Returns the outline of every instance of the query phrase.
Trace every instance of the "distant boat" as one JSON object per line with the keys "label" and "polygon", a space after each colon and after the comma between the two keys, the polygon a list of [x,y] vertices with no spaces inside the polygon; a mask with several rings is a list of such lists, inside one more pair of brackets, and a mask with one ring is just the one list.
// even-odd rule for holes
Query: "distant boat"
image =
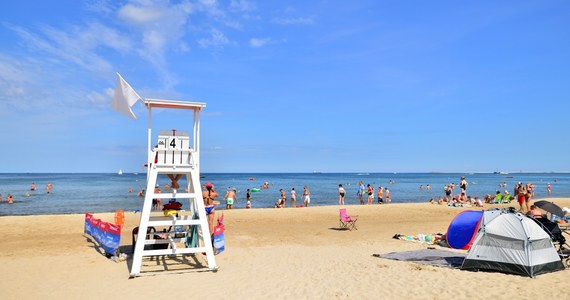
{"label": "distant boat", "polygon": [[122,175],[123,173],[122,169],[121,169],[118,171],[118,175]]}

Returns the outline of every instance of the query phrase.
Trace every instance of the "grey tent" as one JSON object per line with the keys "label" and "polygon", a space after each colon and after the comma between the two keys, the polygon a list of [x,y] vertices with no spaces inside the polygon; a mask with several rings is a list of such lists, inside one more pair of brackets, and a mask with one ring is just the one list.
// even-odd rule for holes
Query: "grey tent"
{"label": "grey tent", "polygon": [[564,266],[551,240],[550,235],[531,219],[519,213],[496,210],[484,212],[473,243],[460,269],[473,270],[488,270],[533,277],[537,275],[564,269]]}

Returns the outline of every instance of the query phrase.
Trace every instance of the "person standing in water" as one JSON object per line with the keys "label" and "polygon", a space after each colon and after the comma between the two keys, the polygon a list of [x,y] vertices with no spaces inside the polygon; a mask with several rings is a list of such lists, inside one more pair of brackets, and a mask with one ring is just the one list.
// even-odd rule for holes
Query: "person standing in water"
{"label": "person standing in water", "polygon": [[304,186],[303,196],[304,198],[304,206],[307,207],[309,206],[310,202],[310,192],[307,186]]}
{"label": "person standing in water", "polygon": [[46,186],[46,189],[48,194],[51,193],[53,187],[51,183],[49,181]]}
{"label": "person standing in water", "polygon": [[226,209],[233,209],[233,205],[235,201],[237,203],[236,189],[230,188],[229,188],[226,193],[225,197],[224,197],[226,201]]}
{"label": "person standing in water", "polygon": [[338,190],[339,196],[339,200],[338,204],[340,205],[344,205],[345,204],[344,200],[345,196],[345,190],[342,185],[343,184],[339,184]]}
{"label": "person standing in water", "polygon": [[292,207],[296,207],[296,192],[294,186],[291,190],[290,195],[291,193],[291,205]]}
{"label": "person standing in water", "polygon": [[361,205],[365,204],[364,203],[363,198],[363,196],[365,189],[364,185],[362,181],[359,181],[359,185],[358,189],[357,194],[358,197]]}
{"label": "person standing in water", "polygon": [[250,207],[251,209],[251,194],[250,189],[247,189],[246,192],[246,204],[245,208],[249,209]]}

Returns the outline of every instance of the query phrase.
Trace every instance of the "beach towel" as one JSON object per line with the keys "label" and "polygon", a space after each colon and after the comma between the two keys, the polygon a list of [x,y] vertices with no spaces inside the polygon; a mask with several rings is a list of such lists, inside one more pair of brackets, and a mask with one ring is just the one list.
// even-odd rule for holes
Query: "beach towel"
{"label": "beach towel", "polygon": [[[191,225],[189,231],[189,232],[186,238],[186,246],[190,248],[196,248],[198,245],[198,225]],[[194,212],[192,219],[195,220],[199,219],[198,213]]]}
{"label": "beach towel", "polygon": [[421,250],[398,252],[392,252],[384,254],[373,254],[374,257],[403,261],[413,262],[421,264],[452,268],[460,268],[465,258],[466,254],[454,252],[453,251],[437,249],[421,249]]}

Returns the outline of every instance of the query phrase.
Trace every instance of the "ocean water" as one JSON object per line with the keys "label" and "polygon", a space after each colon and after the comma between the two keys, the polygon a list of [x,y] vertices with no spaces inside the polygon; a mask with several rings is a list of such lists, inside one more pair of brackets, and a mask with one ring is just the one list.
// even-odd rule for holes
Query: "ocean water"
{"label": "ocean water", "polygon": [[[222,194],[230,187],[238,190],[238,202],[233,206],[237,209],[244,209],[246,188],[260,187],[266,181],[271,188],[252,194],[252,208],[272,208],[280,196],[279,189],[285,189],[288,199],[287,206],[291,206],[289,198],[291,187],[297,190],[297,204],[302,204],[302,196],[303,186],[307,186],[311,192],[311,206],[334,205],[338,203],[338,184],[343,184],[346,191],[345,205],[360,203],[356,194],[359,180],[374,186],[376,191],[378,186],[389,187],[393,203],[416,202],[426,202],[431,198],[443,197],[443,188],[446,184],[453,183],[459,184],[461,176],[466,176],[468,183],[467,195],[482,197],[486,194],[493,194],[500,189],[499,183],[506,182],[506,188],[511,194],[516,182],[532,182],[536,187],[535,198],[552,197],[570,197],[570,174],[548,173],[527,174],[523,173],[496,174],[395,173],[227,173],[208,173],[202,175],[201,183],[213,182],[218,192]],[[9,192],[14,196],[15,202],[11,204],[0,202],[0,215],[56,214],[112,212],[116,210],[134,211],[142,208],[143,198],[137,196],[137,191],[146,187],[146,173],[136,174],[126,173],[122,175],[102,173],[89,174],[25,173],[14,174],[2,173],[0,177],[0,192],[4,200]],[[158,179],[159,184],[163,186],[171,181],[165,176]],[[45,187],[49,181],[53,186],[53,192],[48,194]],[[552,195],[547,195],[546,186],[549,182],[552,187]],[[34,182],[37,186],[37,191],[30,191],[30,186]],[[187,183],[182,179],[178,182],[183,186]],[[431,187],[431,191],[425,190],[428,183]],[[423,190],[418,189],[420,185],[424,186]],[[224,209],[224,204],[217,209]],[[130,186],[134,192],[129,193]]]}

